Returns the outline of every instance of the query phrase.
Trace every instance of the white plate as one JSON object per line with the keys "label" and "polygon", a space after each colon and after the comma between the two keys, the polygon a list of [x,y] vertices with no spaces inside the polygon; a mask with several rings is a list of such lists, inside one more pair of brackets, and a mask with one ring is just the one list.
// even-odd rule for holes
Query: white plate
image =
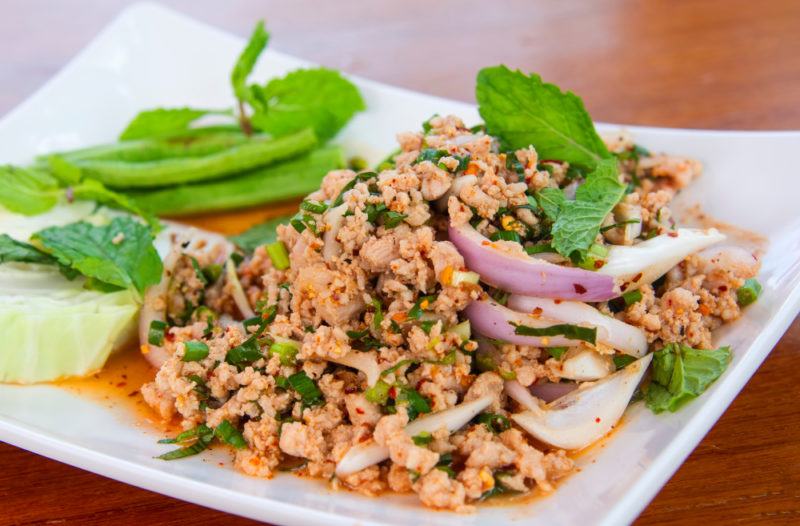
{"label": "white plate", "polygon": [[[627,422],[606,445],[581,458],[582,471],[569,478],[553,496],[515,507],[484,508],[471,517],[423,510],[412,497],[369,498],[329,490],[322,484],[286,475],[268,481],[245,477],[200,457],[170,463],[152,459],[164,449],[156,445],[157,433],[134,425],[133,418],[52,386],[0,386],[0,439],[29,450],[125,482],[210,507],[274,523],[304,525],[386,524],[451,525],[471,523],[586,524],[618,524],[632,521],[708,431],[782,335],[800,308],[800,234],[796,198],[800,191],[796,154],[800,149],[800,133],[690,131],[630,127],[638,142],[651,149],[701,158],[708,170],[687,195],[719,218],[762,233],[771,239],[761,277],[765,294],[742,319],[725,330],[718,340],[734,347],[735,357],[727,372],[704,395],[677,414],[654,416],[638,404],[628,413]],[[49,83],[0,122],[0,161],[25,162],[37,153],[112,140],[129,118],[141,109],[159,105],[231,106],[228,72],[244,41],[155,5],[141,4],[127,10]],[[376,160],[392,149],[396,131],[416,129],[433,113],[458,113],[469,122],[478,122],[475,107],[357,79],[370,110],[354,119],[340,138],[348,150]],[[265,79],[306,63],[272,51],[263,56],[254,78]],[[725,473],[708,473],[710,483]]]}

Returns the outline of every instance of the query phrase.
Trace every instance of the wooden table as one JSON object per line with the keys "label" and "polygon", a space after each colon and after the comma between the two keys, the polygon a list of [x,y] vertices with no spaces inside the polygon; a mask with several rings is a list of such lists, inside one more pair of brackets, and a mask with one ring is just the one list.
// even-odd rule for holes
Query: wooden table
{"label": "wooden table", "polygon": [[[267,18],[274,48],[376,80],[442,96],[473,101],[474,74],[480,67],[501,62],[542,74],[544,78],[581,94],[594,118],[610,122],[695,128],[800,129],[800,3],[795,0],[688,0],[502,1],[472,0],[431,2],[426,0],[312,2],[177,0],[164,2],[215,25],[246,36],[257,18]],[[800,523],[800,323],[797,319],[762,367],[719,422],[637,521],[642,524]],[[181,525],[230,524],[230,516],[121,484],[0,443],[0,525],[49,523]],[[99,31],[128,1],[59,0],[4,0],[0,12],[0,114],[8,111],[51,76]],[[202,222],[223,229],[240,229],[266,213],[259,211]],[[237,525],[251,522],[235,518]]]}

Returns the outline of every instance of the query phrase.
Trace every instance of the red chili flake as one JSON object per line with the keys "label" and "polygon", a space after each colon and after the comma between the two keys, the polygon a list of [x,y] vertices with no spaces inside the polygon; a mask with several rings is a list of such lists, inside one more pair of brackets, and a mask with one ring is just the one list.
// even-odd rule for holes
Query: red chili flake
{"label": "red chili flake", "polygon": [[667,233],[669,237],[677,238],[678,236],[678,232],[674,231],[671,231]]}
{"label": "red chili flake", "polygon": [[175,337],[174,333],[168,332],[165,335],[165,339],[170,342],[174,341]]}
{"label": "red chili flake", "polygon": [[353,386],[347,386],[345,389],[345,393],[347,394],[351,394],[359,391],[359,389],[357,387]]}
{"label": "red chili flake", "polygon": [[539,307],[535,307],[537,308],[534,308],[531,314],[532,316],[537,317],[541,316],[543,312],[543,309]]}
{"label": "red chili flake", "polygon": [[639,272],[636,276],[635,275],[632,281],[634,282],[638,282],[643,276],[643,273]]}
{"label": "red chili flake", "polygon": [[366,412],[361,407],[357,407],[356,410],[357,413],[359,414],[363,414]]}
{"label": "red chili flake", "polygon": [[135,390],[128,394],[128,397],[133,397],[139,394],[139,391],[137,390]]}
{"label": "red chili flake", "polygon": [[128,384],[125,382],[118,382],[116,385],[116,387],[121,388],[126,386]]}
{"label": "red chili flake", "polygon": [[596,417],[595,421],[596,423],[600,423],[601,421],[600,417]]}
{"label": "red chili flake", "polygon": [[424,379],[421,379],[420,382],[419,380],[415,386],[416,391],[417,390],[420,390],[421,386],[428,380]]}
{"label": "red chili flake", "polygon": [[393,387],[395,386],[391,387],[388,393],[389,397],[393,399],[396,399],[397,395],[397,391],[395,387]]}
{"label": "red chili flake", "polygon": [[576,293],[580,294],[584,294],[588,291],[585,287],[580,284],[574,282],[573,286]]}
{"label": "red chili flake", "polygon": [[620,291],[623,292],[625,292],[629,285],[629,283],[623,283],[620,287]]}
{"label": "red chili flake", "polygon": [[725,285],[721,285],[719,288],[720,292],[724,292],[728,290],[728,287]]}
{"label": "red chili flake", "polygon": [[595,269],[599,269],[603,267],[604,266],[606,262],[603,260],[596,260],[593,265]]}

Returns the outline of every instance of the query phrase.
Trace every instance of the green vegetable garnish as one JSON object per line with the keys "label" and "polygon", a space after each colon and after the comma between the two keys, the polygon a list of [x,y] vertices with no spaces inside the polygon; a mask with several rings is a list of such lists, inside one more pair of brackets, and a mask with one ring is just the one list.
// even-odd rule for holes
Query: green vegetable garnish
{"label": "green vegetable garnish", "polygon": [[224,420],[215,428],[214,433],[221,441],[238,449],[243,449],[247,447],[247,443],[239,430],[235,427],[227,420]]}
{"label": "green vegetable garnish", "polygon": [[423,431],[416,435],[411,438],[415,445],[419,446],[423,446],[428,444],[433,441],[433,437],[430,432]]}
{"label": "green vegetable garnish", "polygon": [[421,395],[415,389],[403,386],[405,387],[400,388],[396,400],[397,405],[407,402],[407,409],[409,420],[414,420],[419,414],[431,412],[431,408],[427,399]]}
{"label": "green vegetable garnish", "polygon": [[396,228],[403,220],[407,218],[407,215],[395,211],[387,210],[380,214],[383,219],[383,226],[388,229]]}
{"label": "green vegetable garnish", "polygon": [[266,246],[266,250],[275,269],[282,270],[289,268],[290,264],[289,255],[286,247],[282,241],[277,241]]}
{"label": "green vegetable garnish", "polygon": [[244,232],[235,236],[230,237],[230,240],[247,253],[252,253],[257,247],[274,242],[277,238],[276,227],[281,224],[285,224],[289,222],[290,216],[283,216],[271,219],[250,228]]}
{"label": "green vegetable garnish", "polygon": [[501,240],[510,241],[521,242],[520,235],[515,231],[499,230],[490,236],[491,241],[495,241]]}
{"label": "green vegetable garnish", "polygon": [[638,289],[630,291],[623,294],[622,298],[626,306],[630,306],[642,300],[642,292]]}
{"label": "green vegetable garnish", "polygon": [[300,396],[303,402],[307,406],[317,405],[323,401],[322,393],[314,382],[314,381],[310,379],[304,371],[300,371],[288,377],[289,384]]}
{"label": "green vegetable garnish", "polygon": [[666,410],[673,412],[701,394],[724,372],[731,360],[731,352],[729,347],[722,347],[712,350],[702,350],[694,349],[686,345],[673,343],[654,353],[652,368],[652,380],[645,390],[645,400],[648,407],[655,413],[660,413]]}
{"label": "green vegetable garnish", "polygon": [[297,343],[293,342],[274,342],[269,349],[269,353],[278,355],[280,359],[280,363],[285,366],[296,364],[296,356],[299,351]]}
{"label": "green vegetable garnish", "polygon": [[566,198],[562,190],[558,188],[543,188],[535,193],[536,202],[542,210],[547,218],[552,221],[556,220],[559,214],[560,208],[566,200]]}
{"label": "green vegetable garnish", "polygon": [[196,341],[188,341],[184,343],[184,355],[181,361],[188,362],[192,362],[199,361],[207,357],[209,353],[209,347],[204,342]]}
{"label": "green vegetable garnish", "polygon": [[762,286],[759,281],[753,278],[750,278],[745,281],[742,287],[738,288],[736,293],[737,297],[737,303],[743,307],[747,306],[755,302],[762,292]]}
{"label": "green vegetable garnish", "polygon": [[487,429],[493,433],[498,434],[510,428],[511,424],[509,420],[504,415],[488,412],[480,414],[477,418],[477,422],[486,426]]}
{"label": "green vegetable garnish", "polygon": [[40,170],[22,168],[10,165],[0,166],[0,204],[10,211],[26,215],[35,215],[45,212],[53,207],[64,193],[57,180],[50,175]]}
{"label": "green vegetable garnish", "polygon": [[300,209],[314,213],[320,214],[325,212],[328,208],[327,204],[311,200],[303,200],[300,205]]}
{"label": "green vegetable garnish", "polygon": [[52,256],[41,251],[32,245],[15,240],[6,234],[0,234],[0,263],[14,262],[33,263],[52,265],[57,264],[57,260]]}
{"label": "green vegetable garnish", "polygon": [[570,324],[559,324],[541,328],[536,328],[512,322],[508,322],[515,327],[515,334],[519,335],[540,337],[557,336],[563,336],[569,339],[585,341],[594,345],[596,341],[597,328],[591,328]]}
{"label": "green vegetable garnish", "polygon": [[[241,105],[243,102],[251,100],[251,93],[246,84],[247,79],[255,65],[260,55],[266,47],[269,39],[269,33],[266,31],[263,20],[257,23],[251,35],[245,48],[240,54],[235,64],[231,74],[231,83],[235,95]],[[244,119],[244,115],[239,116]]]}
{"label": "green vegetable garnish", "polygon": [[430,295],[421,297],[417,300],[412,308],[408,311],[407,318],[410,320],[414,320],[419,319],[423,312],[424,311],[429,309],[431,305],[437,298],[435,295]]}
{"label": "green vegetable garnish", "polygon": [[364,392],[366,399],[370,402],[379,405],[384,405],[387,403],[389,391],[392,386],[380,380]]}
{"label": "green vegetable garnish", "polygon": [[109,224],[102,226],[95,226],[87,222],[79,222],[60,227],[47,228],[35,234],[32,238],[46,252],[57,259],[60,264],[73,269],[88,277],[119,288],[132,288],[142,294],[147,286],[158,283],[161,279],[162,267],[161,260],[153,245],[150,229],[129,217],[116,217]]}
{"label": "green vegetable garnish", "polygon": [[526,75],[519,71],[512,71],[503,65],[481,69],[477,78],[476,95],[481,116],[485,122],[488,133],[500,138],[505,149],[519,149],[534,145],[540,158],[564,161],[593,171],[602,160],[612,158],[604,143],[595,130],[593,123],[580,98],[570,92],[563,93],[556,85],[544,83],[537,74]]}
{"label": "green vegetable garnish", "polygon": [[636,358],[630,355],[622,354],[617,354],[613,356],[613,361],[615,365],[616,369],[621,369],[625,367],[636,360]]}
{"label": "green vegetable garnish", "polygon": [[567,347],[547,347],[543,349],[550,354],[554,358],[559,361],[568,349]]}
{"label": "green vegetable garnish", "polygon": [[193,444],[177,449],[156,457],[162,460],[174,460],[198,454],[205,450],[213,440],[214,436],[214,431],[202,423],[201,425],[196,428],[180,434],[173,441],[168,442],[162,441],[159,443],[183,443],[195,437],[195,440]]}
{"label": "green vegetable garnish", "polygon": [[225,113],[220,111],[184,107],[182,108],[159,108],[143,111],[136,115],[119,136],[121,141],[169,136],[174,136],[186,131],[193,122],[204,116],[214,113]]}

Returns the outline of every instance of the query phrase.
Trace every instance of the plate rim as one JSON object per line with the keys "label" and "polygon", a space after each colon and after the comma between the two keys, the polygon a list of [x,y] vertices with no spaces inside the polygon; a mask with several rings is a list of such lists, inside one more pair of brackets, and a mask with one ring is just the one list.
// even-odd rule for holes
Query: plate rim
{"label": "plate rim", "polygon": [[[267,497],[260,497],[189,479],[129,460],[117,458],[49,435],[45,431],[0,414],[0,440],[35,453],[121,482],[225,512],[260,520],[266,503],[270,505],[270,521],[285,524],[306,524],[310,522],[341,525],[354,523],[376,525],[383,524],[369,519],[353,520],[337,512],[319,510]],[[789,327],[800,310],[800,287],[795,287],[774,312],[772,322],[749,345],[755,352],[747,353],[738,365],[736,376],[725,376],[718,381],[718,387],[713,395],[707,398],[668,445],[656,457],[624,497],[608,506],[599,519],[600,524],[630,523],[643,510],[678,469],[737,396]],[[42,91],[65,75],[98,45],[105,35],[128,19],[169,15],[202,30],[244,40],[240,37],[162,5],[147,1],[133,4],[123,9],[102,28],[94,37],[48,80],[0,118],[0,126],[36,103]],[[600,129],[625,129],[634,132],[655,132],[671,135],[713,137],[755,137],[766,139],[800,138],[800,130],[726,130],[673,128],[605,123],[597,122]],[[474,104],[419,92],[354,75],[346,75],[371,88],[408,97],[424,98],[432,102],[457,103],[474,108]],[[308,64],[314,63],[277,51],[271,52]]]}

